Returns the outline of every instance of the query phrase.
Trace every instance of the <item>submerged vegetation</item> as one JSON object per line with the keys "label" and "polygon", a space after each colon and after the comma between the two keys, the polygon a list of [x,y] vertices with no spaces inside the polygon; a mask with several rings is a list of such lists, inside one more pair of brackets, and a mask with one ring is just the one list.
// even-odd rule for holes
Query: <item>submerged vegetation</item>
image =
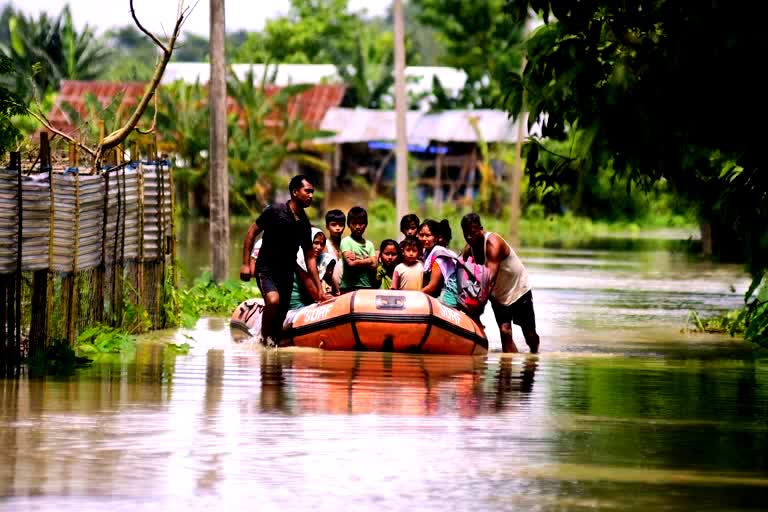
{"label": "submerged vegetation", "polygon": [[44,350],[34,354],[26,360],[26,365],[30,376],[35,377],[40,377],[50,375],[64,376],[73,374],[79,368],[87,367],[92,361],[89,357],[78,355],[69,343],[65,340],[53,340]]}
{"label": "submerged vegetation", "polygon": [[745,340],[749,341],[764,347],[768,348],[768,282],[764,279],[760,285],[758,291],[752,290],[748,291],[745,307],[715,316],[702,318],[697,312],[693,311],[689,313],[687,329],[694,332],[719,333],[727,333],[733,336],[743,336]]}

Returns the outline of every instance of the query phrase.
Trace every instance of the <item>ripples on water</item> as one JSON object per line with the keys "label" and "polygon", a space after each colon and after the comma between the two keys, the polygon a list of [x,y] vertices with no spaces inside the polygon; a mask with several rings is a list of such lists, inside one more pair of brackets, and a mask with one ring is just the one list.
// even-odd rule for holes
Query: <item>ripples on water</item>
{"label": "ripples on water", "polygon": [[546,250],[523,253],[531,271],[543,354],[473,358],[364,353],[328,353],[300,350],[264,351],[249,344],[233,344],[222,320],[205,319],[191,332],[194,348],[190,355],[173,357],[156,345],[141,345],[134,360],[103,362],[66,379],[0,381],[0,497],[0,508],[10,510],[171,510],[244,508],[262,510],[339,510],[353,507],[380,510],[566,510],[595,509],[764,510],[768,482],[768,360],[745,344],[722,336],[693,336],[680,333],[689,307],[711,312],[738,305],[747,279],[736,267],[716,267],[661,251],[630,253]]}

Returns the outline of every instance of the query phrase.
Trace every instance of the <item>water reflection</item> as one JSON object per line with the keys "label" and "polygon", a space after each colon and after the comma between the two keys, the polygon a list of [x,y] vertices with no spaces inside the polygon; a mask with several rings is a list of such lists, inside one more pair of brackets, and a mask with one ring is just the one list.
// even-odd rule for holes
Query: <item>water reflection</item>
{"label": "water reflection", "polygon": [[[141,347],[133,361],[107,361],[68,379],[0,381],[0,495],[16,497],[6,503],[12,508],[59,509],[64,498],[76,510],[103,510],[105,497],[126,510],[145,500],[168,509],[206,508],[194,496],[219,496],[224,504],[256,499],[266,509],[305,508],[336,509],[343,504],[376,508],[383,498],[393,509],[416,503],[421,511],[456,507],[560,509],[585,506],[630,509],[726,504],[718,495],[736,499],[745,510],[754,506],[768,482],[764,475],[768,470],[768,363],[758,359],[617,358],[594,355],[493,356],[482,358],[370,353],[331,353],[293,349],[268,352],[248,345],[219,341],[188,356],[171,357],[156,346]],[[626,501],[637,492],[647,493],[640,500]],[[351,484],[331,487],[328,481]]]}
{"label": "water reflection", "polygon": [[[288,414],[364,414],[426,416],[455,411],[462,416],[471,417],[491,409],[498,411],[512,401],[519,402],[520,396],[532,391],[537,361],[535,357],[522,362],[504,358],[497,368],[490,369],[484,357],[427,356],[385,353],[337,353],[299,350],[261,351],[259,364],[260,386],[259,408],[263,412],[280,412]],[[251,364],[247,359],[239,358],[241,364]],[[490,397],[488,391],[492,388],[497,391]]]}

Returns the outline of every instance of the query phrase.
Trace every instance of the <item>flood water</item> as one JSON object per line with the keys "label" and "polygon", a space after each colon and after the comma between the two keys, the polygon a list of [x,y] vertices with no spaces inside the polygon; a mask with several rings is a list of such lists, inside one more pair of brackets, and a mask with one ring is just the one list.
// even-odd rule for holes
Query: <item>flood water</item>
{"label": "flood water", "polygon": [[531,273],[542,354],[491,355],[479,358],[286,350],[271,351],[232,342],[224,319],[202,319],[195,330],[166,334],[193,345],[190,355],[174,356],[155,344],[141,345],[133,358],[97,364],[64,379],[0,381],[0,510],[20,510],[355,510],[765,510],[768,490],[768,355],[728,336],[692,335],[680,331],[691,308],[705,314],[738,306],[749,281],[739,266],[714,265],[667,249],[666,244],[598,242],[581,249],[527,249],[520,252]]}

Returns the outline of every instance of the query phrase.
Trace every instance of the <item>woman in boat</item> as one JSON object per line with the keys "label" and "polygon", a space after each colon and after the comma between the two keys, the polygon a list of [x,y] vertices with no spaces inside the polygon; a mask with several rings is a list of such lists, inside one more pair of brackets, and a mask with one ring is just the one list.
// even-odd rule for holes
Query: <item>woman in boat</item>
{"label": "woman in boat", "polygon": [[[339,295],[333,276],[336,260],[331,253],[326,252],[326,237],[322,230],[312,227],[311,232],[313,249],[311,255],[316,260],[318,272],[322,282],[329,287],[334,295]],[[297,267],[294,277],[293,287],[290,297],[289,310],[296,310],[316,302],[311,297],[316,296],[309,287],[315,287],[308,272],[303,254],[300,250],[297,256]]]}
{"label": "woman in boat", "polygon": [[456,255],[446,247],[452,238],[450,224],[445,219],[439,222],[427,218],[419,228],[418,237],[421,242],[424,253],[424,283],[423,292],[437,298],[444,304],[451,307],[458,307],[458,291],[456,279]]}

